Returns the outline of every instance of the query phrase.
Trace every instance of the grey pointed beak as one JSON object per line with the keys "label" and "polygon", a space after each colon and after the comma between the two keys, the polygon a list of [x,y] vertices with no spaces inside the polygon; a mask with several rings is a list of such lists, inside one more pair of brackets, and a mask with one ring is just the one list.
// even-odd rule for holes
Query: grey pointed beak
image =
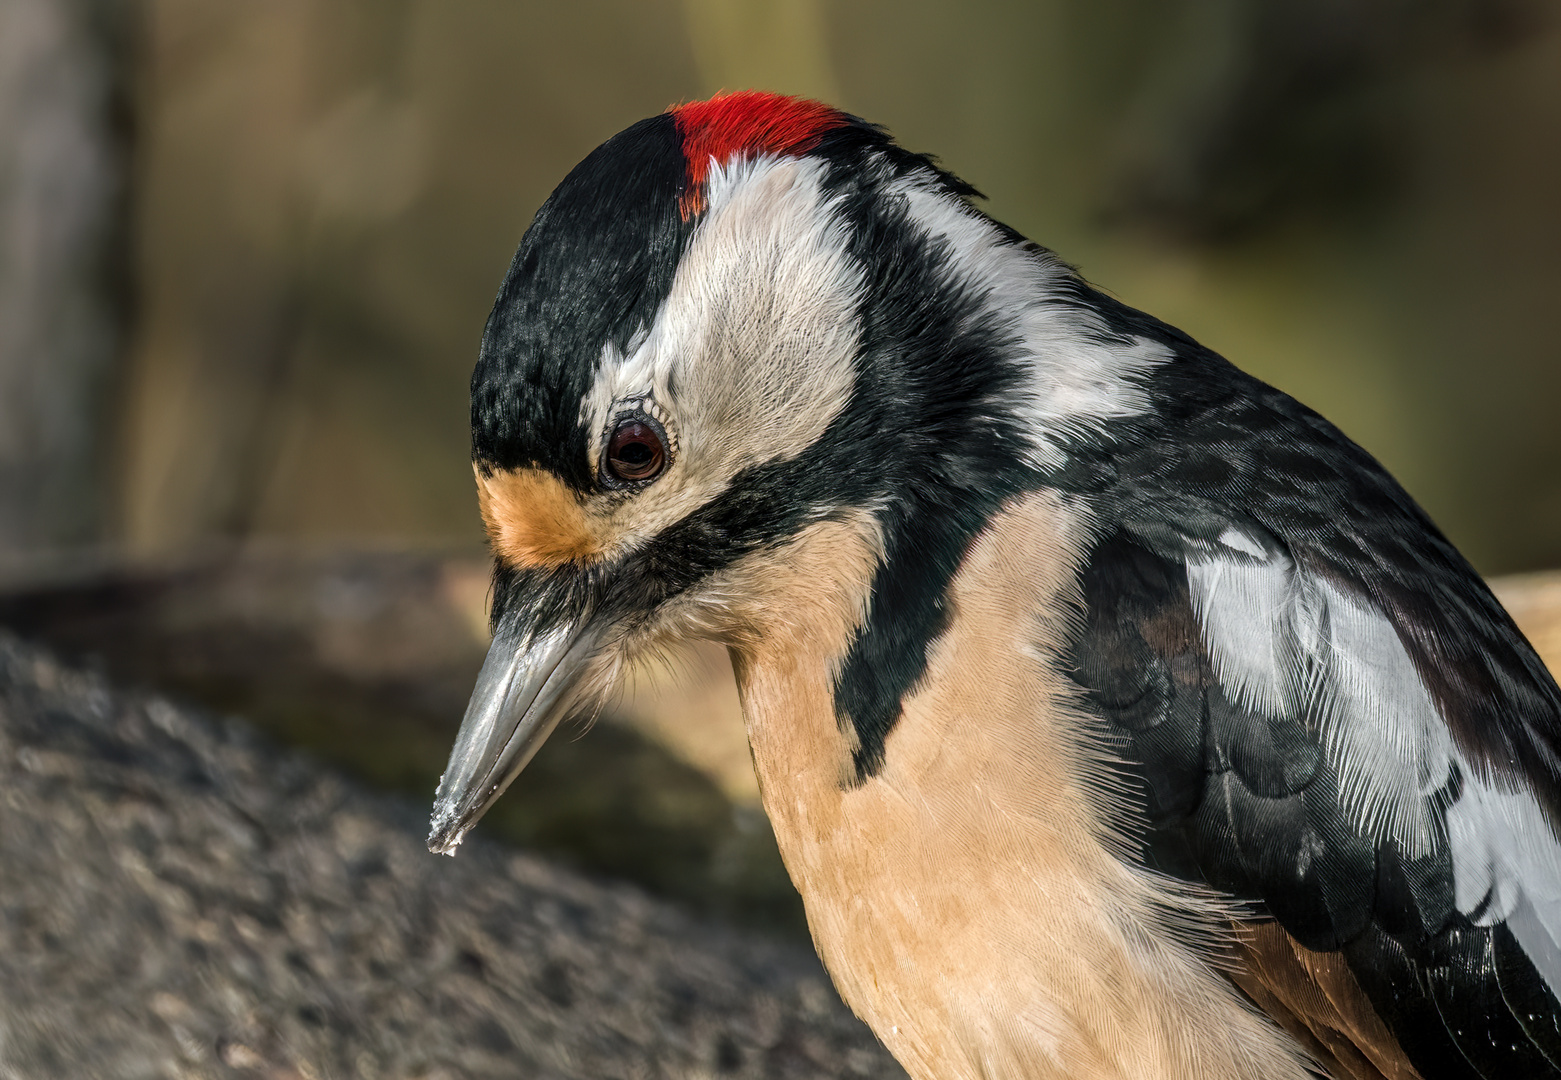
{"label": "grey pointed beak", "polygon": [[482,667],[436,796],[428,841],[429,851],[453,855],[463,838],[527,764],[577,700],[574,693],[589,662],[594,656],[601,633],[583,617],[537,634],[517,628],[514,620],[501,621]]}

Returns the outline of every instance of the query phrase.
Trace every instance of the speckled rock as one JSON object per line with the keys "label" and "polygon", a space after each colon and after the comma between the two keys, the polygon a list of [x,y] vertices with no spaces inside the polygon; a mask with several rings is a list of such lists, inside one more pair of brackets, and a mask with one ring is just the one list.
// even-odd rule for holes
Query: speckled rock
{"label": "speckled rock", "polygon": [[698,921],[629,887],[590,882],[516,851],[473,840],[453,861],[424,852],[421,807],[366,793],[311,761],[272,749],[239,723],[213,721],[152,697],[131,696],[0,635],[0,1076],[7,1080],[168,1077],[393,1078],[885,1077],[902,1075],[870,1033],[842,1007],[814,958],[804,951]]}

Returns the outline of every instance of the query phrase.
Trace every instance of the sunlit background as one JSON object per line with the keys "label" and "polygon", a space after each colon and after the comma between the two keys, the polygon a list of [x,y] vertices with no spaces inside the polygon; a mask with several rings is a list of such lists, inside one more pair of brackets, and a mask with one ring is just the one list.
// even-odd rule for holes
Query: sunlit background
{"label": "sunlit background", "polygon": [[[488,307],[517,241],[549,189],[597,142],[672,103],[749,86],[820,97],[886,126],[983,190],[990,213],[1058,252],[1102,288],[1169,321],[1330,417],[1393,470],[1484,573],[1561,567],[1561,20],[1544,0],[596,0],[563,4],[497,0],[0,0],[0,556],[9,622],[110,668],[249,716],[380,783],[425,797],[438,773],[482,646],[483,546],[468,467],[467,382]],[[649,673],[611,718],[576,743],[560,738],[510,796],[494,827],[508,836],[719,908],[794,927],[796,912],[760,815],[720,654],[697,654],[674,673]]]}

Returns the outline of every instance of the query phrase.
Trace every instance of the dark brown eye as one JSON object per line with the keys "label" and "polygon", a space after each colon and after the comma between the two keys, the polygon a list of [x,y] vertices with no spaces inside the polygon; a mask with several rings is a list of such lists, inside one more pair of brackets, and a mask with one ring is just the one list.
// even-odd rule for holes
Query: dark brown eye
{"label": "dark brown eye", "polygon": [[667,455],[661,436],[655,428],[640,420],[625,420],[615,428],[608,443],[606,454],[606,468],[619,480],[630,482],[646,481],[660,474],[665,464]]}

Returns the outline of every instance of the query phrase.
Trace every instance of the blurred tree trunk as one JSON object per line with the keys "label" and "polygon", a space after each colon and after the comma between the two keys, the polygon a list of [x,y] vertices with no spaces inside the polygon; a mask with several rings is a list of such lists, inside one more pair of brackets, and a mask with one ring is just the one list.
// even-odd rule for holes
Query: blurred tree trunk
{"label": "blurred tree trunk", "polygon": [[108,387],[120,350],[126,304],[124,178],[126,134],[123,91],[129,9],[122,0],[0,0],[0,557],[100,539],[105,491],[103,421]]}

